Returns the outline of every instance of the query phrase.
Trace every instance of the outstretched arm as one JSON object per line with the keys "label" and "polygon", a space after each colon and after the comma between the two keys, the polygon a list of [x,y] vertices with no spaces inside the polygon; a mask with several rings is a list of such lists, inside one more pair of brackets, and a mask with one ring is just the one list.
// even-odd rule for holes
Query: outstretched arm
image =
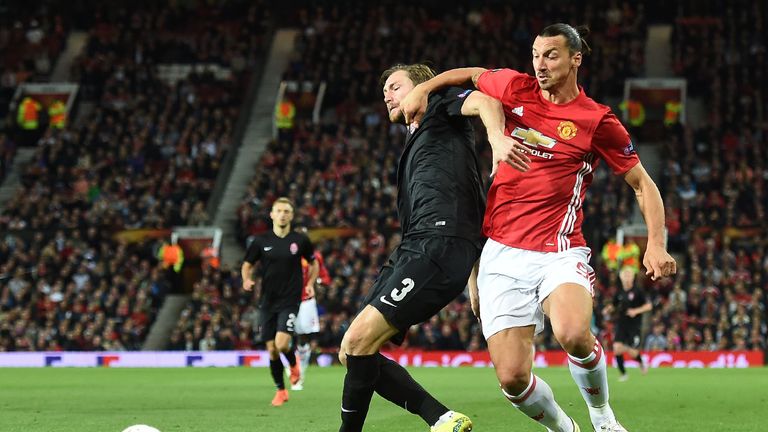
{"label": "outstretched arm", "polygon": [[479,116],[487,130],[489,142],[492,148],[493,155],[492,176],[497,172],[499,162],[503,161],[523,173],[529,169],[530,160],[526,154],[526,147],[514,139],[504,134],[505,124],[505,118],[502,105],[499,101],[478,91],[474,91],[467,96],[461,108],[461,114],[465,116]]}
{"label": "outstretched arm", "polygon": [[648,242],[643,261],[646,271],[646,275],[651,275],[652,280],[676,274],[676,263],[666,250],[664,236],[664,211],[662,198],[656,185],[640,162],[624,174],[625,181],[634,189],[637,201],[646,223],[648,231]]}
{"label": "outstretched arm", "polygon": [[427,105],[429,94],[436,90],[450,86],[458,86],[463,87],[467,86],[470,82],[476,87],[478,77],[487,69],[475,67],[453,69],[439,74],[431,79],[416,86],[399,105],[404,115],[406,124],[414,124],[417,128],[425,112]]}

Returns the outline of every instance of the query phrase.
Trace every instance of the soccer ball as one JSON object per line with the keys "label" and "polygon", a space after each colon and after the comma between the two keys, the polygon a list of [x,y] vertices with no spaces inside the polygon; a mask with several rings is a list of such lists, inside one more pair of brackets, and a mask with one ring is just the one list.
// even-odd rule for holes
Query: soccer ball
{"label": "soccer ball", "polygon": [[134,425],[130,426],[122,431],[123,432],[160,432],[159,430],[153,427],[146,425],[138,424],[140,425]]}

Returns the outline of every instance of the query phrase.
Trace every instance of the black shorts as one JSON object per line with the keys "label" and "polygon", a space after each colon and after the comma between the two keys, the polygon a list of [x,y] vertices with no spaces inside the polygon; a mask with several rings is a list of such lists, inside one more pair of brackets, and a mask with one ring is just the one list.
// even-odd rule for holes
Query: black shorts
{"label": "black shorts", "polygon": [[619,342],[626,346],[631,348],[636,349],[640,346],[641,333],[641,329],[639,325],[620,325],[620,324],[616,326],[614,342]]}
{"label": "black shorts", "polygon": [[295,305],[276,310],[266,309],[258,309],[258,330],[259,336],[256,338],[264,342],[274,340],[277,332],[283,332],[291,334],[294,332],[295,321],[298,313],[299,305]]}
{"label": "black shorts", "polygon": [[398,334],[392,337],[391,341],[397,344],[401,344],[409,327],[428,320],[459,295],[465,288],[473,266],[479,257],[480,251],[471,241],[456,237],[436,237],[405,239],[391,255],[370,290],[364,304],[369,304],[381,312],[389,323],[399,330]]}

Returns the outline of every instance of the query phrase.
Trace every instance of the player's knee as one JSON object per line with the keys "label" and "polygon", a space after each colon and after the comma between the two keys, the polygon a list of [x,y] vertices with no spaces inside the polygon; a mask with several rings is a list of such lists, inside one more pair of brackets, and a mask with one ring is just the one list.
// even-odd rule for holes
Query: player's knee
{"label": "player's knee", "polygon": [[345,354],[358,355],[366,354],[373,342],[372,333],[369,331],[358,326],[353,326],[345,333],[344,340]]}
{"label": "player's knee", "polygon": [[281,352],[287,352],[290,348],[290,340],[285,341],[275,342],[276,350],[276,351]]}
{"label": "player's knee", "polygon": [[565,351],[574,356],[579,357],[583,357],[590,354],[594,346],[594,339],[591,333],[582,331],[577,329],[566,329],[556,336]]}
{"label": "player's knee", "polygon": [[518,365],[517,366],[504,368],[500,370],[497,369],[497,377],[500,385],[508,395],[518,395],[524,391],[530,382],[531,374],[531,369]]}
{"label": "player's knee", "polygon": [[274,345],[272,345],[268,347],[268,352],[271,360],[274,360],[279,358],[279,352],[278,348]]}

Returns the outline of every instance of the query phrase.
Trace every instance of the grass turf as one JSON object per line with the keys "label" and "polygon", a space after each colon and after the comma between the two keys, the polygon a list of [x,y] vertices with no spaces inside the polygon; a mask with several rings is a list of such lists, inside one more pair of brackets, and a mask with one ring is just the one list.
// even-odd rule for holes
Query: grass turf
{"label": "grass turf", "polygon": [[[334,432],[338,430],[341,387],[344,370],[339,367],[309,369],[304,391],[291,393],[291,401],[276,409],[269,405],[274,392],[268,368],[204,368],[164,369],[76,368],[0,369],[0,431],[117,432],[130,425],[140,423],[152,425],[163,432],[258,431],[296,432],[301,431]],[[616,371],[610,370],[611,403],[621,422],[631,431],[768,431],[768,368],[746,369],[653,369],[646,377],[630,369],[631,380],[618,383]],[[510,406],[498,390],[493,370],[489,368],[419,368],[410,370],[417,380],[448,406],[469,415],[474,421],[476,431],[544,431],[540,427]],[[425,432],[429,430],[420,419],[374,395],[365,431]],[[566,368],[550,368],[536,370],[552,387],[561,406],[579,422],[585,432],[590,430],[587,410]]]}

